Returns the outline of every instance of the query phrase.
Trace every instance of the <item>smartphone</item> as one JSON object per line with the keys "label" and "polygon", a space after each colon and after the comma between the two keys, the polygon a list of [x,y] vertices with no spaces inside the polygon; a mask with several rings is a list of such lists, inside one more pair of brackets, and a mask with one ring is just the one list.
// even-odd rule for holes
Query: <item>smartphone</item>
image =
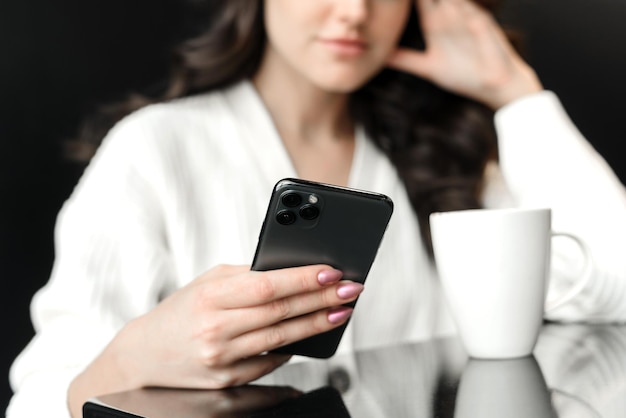
{"label": "smartphone", "polygon": [[83,404],[83,418],[203,418],[210,417],[233,418],[270,418],[325,417],[351,418],[339,391],[329,386],[319,388],[303,393],[287,386],[260,386],[247,385],[218,390],[207,390],[152,388],[146,388],[109,394],[90,399]]}
{"label": "smartphone", "polygon": [[[273,189],[265,219],[260,234],[251,270],[261,271],[317,264],[327,264],[343,272],[343,279],[364,283],[375,257],[393,211],[393,203],[390,198],[382,194],[291,178],[279,180]],[[319,358],[329,358],[335,353],[348,322],[340,327],[279,348],[275,352]],[[355,301],[345,305],[353,307],[357,305]]]}

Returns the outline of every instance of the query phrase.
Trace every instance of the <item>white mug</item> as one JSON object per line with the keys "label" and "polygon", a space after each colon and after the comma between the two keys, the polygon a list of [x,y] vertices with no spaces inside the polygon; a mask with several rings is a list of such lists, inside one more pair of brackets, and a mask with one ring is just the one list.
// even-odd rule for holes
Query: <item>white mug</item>
{"label": "white mug", "polygon": [[[584,243],[574,235],[552,232],[551,227],[551,210],[547,208],[526,209],[512,208],[508,209],[477,209],[434,213],[430,215],[430,223],[434,256],[443,291],[464,346],[470,357],[498,359],[522,357],[532,353],[537,340],[545,312],[566,303],[582,290],[591,277],[591,255]],[[568,292],[555,301],[546,301],[551,255],[551,240],[553,236],[567,236],[579,244],[585,257],[585,264],[581,276]]]}

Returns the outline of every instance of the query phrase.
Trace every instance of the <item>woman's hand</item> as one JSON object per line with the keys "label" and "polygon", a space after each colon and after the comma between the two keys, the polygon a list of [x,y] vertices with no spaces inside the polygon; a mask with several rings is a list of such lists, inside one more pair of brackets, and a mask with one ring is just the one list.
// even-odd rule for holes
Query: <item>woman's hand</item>
{"label": "woman's hand", "polygon": [[509,42],[501,28],[490,13],[470,0],[415,0],[426,46],[425,52],[402,48],[393,53],[388,63],[390,67],[407,72],[428,80],[442,88],[478,101],[495,110],[523,96],[540,91],[544,89],[535,73],[520,57]]}
{"label": "woman's hand", "polygon": [[72,382],[68,396],[71,409],[75,416],[79,416],[80,407],[87,398],[104,393],[151,386],[210,389],[221,388],[244,384],[270,372],[288,360],[289,356],[266,352],[273,349],[334,328],[344,323],[353,311],[341,305],[356,299],[364,287],[360,284],[341,280],[342,273],[327,266],[318,265],[262,272],[250,271],[248,266],[219,266],[202,275],[164,300],[151,311],[127,324],[94,362]]}

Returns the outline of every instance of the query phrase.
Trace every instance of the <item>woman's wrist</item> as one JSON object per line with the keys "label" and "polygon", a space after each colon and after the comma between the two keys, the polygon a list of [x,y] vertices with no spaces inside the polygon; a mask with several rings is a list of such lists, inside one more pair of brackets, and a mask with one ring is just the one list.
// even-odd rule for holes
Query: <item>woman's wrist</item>
{"label": "woman's wrist", "polygon": [[132,343],[134,320],[125,326],[100,354],[78,375],[74,379],[70,384],[67,395],[67,401],[72,417],[77,418],[82,417],[82,405],[90,398],[104,394],[139,388],[143,386],[140,373],[136,368],[137,363],[132,358]]}
{"label": "woman's wrist", "polygon": [[534,70],[524,62],[520,62],[517,66],[516,70],[512,76],[500,85],[496,86],[492,89],[493,93],[485,100],[485,104],[495,111],[515,101],[527,96],[543,91],[543,86]]}

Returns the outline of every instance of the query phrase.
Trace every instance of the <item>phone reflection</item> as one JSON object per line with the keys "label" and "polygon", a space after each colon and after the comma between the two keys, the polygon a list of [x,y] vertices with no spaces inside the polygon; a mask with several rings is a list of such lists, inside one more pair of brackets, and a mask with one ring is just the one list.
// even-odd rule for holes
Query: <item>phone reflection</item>
{"label": "phone reflection", "polygon": [[536,360],[532,355],[524,358],[505,360],[486,360],[470,359],[462,373],[456,400],[454,418],[499,418],[503,417],[512,418],[554,418],[558,417],[552,406],[550,394],[540,368]]}
{"label": "phone reflection", "polygon": [[122,417],[171,418],[175,417],[194,418],[309,418],[314,417],[351,418],[338,391],[330,386],[323,387],[304,393],[290,387],[272,386],[248,385],[240,387],[218,390],[182,390],[153,388],[116,393],[99,397],[96,403],[92,401],[86,404],[83,411],[85,418],[118,418]]}

